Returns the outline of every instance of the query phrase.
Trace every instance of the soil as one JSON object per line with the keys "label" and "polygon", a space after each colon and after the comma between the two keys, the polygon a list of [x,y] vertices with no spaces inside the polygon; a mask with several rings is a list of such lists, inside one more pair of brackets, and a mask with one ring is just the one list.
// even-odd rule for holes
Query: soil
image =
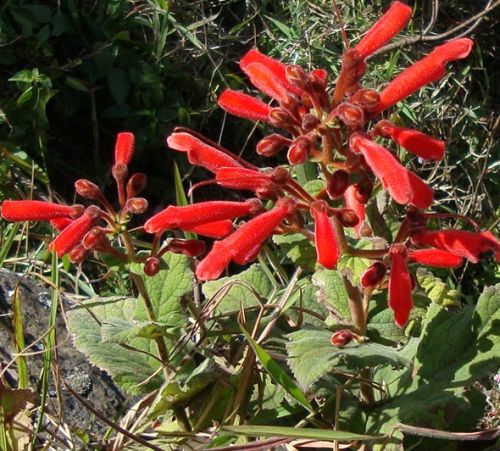
{"label": "soil", "polygon": [[[14,291],[18,285],[22,307],[24,334],[26,346],[30,345],[46,334],[48,327],[51,298],[49,290],[28,277],[0,270],[0,361],[2,368],[9,364],[15,351],[14,344],[11,301]],[[63,317],[59,315],[56,326],[57,336],[57,367],[61,380],[66,382],[76,393],[82,397],[106,418],[112,419],[116,417],[126,402],[125,397],[106,374],[89,363],[84,355],[75,349],[66,329]],[[87,409],[60,382],[59,386],[62,402],[62,421],[73,429],[77,428],[84,431],[95,439],[102,436],[107,427]],[[43,353],[27,356],[30,383],[31,387],[37,392],[43,361]],[[51,376],[46,410],[54,416],[58,413],[57,389]],[[5,378],[13,388],[17,387],[15,364],[5,372]],[[43,351],[43,339],[31,346],[28,352]],[[62,299],[65,309],[71,308],[71,303],[66,299]]]}

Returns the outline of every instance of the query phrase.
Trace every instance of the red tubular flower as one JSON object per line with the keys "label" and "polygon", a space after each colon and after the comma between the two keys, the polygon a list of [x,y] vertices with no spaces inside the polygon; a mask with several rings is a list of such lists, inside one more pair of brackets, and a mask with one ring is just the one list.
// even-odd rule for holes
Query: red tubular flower
{"label": "red tubular flower", "polygon": [[435,48],[431,53],[408,68],[406,69],[390,82],[388,86],[382,91],[379,104],[375,109],[373,113],[377,114],[389,108],[427,84],[438,80],[444,76],[446,72],[446,64],[451,61],[466,58],[469,54],[473,45],[473,41],[468,38],[462,38],[453,40]]}
{"label": "red tubular flower", "polygon": [[268,117],[271,109],[267,104],[256,98],[239,91],[235,91],[230,89],[225,89],[218,99],[218,105],[226,111],[235,116],[256,121],[269,121]]}
{"label": "red tubular flower", "polygon": [[298,95],[301,95],[302,91],[289,83],[286,76],[286,65],[281,62],[262,53],[257,49],[254,48],[247,52],[240,61],[240,67],[246,74],[250,76],[247,70],[248,66],[255,63],[261,64],[271,71],[275,79],[288,90]]}
{"label": "red tubular flower", "polygon": [[289,173],[283,168],[278,167],[272,171],[264,172],[243,168],[222,168],[217,171],[215,181],[221,186],[232,189],[247,190],[255,192],[261,190],[269,190],[274,191],[280,188],[286,181],[289,177]]}
{"label": "red tubular flower", "polygon": [[73,220],[69,218],[57,218],[50,220],[50,224],[58,231],[60,232],[66,228],[67,226],[73,222]]}
{"label": "red tubular flower", "polygon": [[85,211],[82,216],[81,216],[75,220],[63,230],[49,246],[49,250],[56,252],[57,256],[62,256],[69,252],[74,248],[81,243],[84,237],[96,223],[100,216],[101,212],[99,208],[94,206],[90,206]]}
{"label": "red tubular flower", "polygon": [[382,121],[377,124],[376,131],[385,138],[390,138],[398,144],[421,158],[428,160],[440,160],[444,157],[445,143],[442,141],[429,136],[419,131],[408,128],[399,127],[388,121]]}
{"label": "red tubular flower", "polygon": [[222,241],[215,242],[212,249],[196,268],[196,275],[199,280],[212,280],[218,278],[226,268],[232,260],[238,264],[244,264],[257,256],[257,250],[273,232],[280,223],[294,210],[296,203],[292,198],[280,198],[273,209],[251,219]]}
{"label": "red tubular flower", "polygon": [[389,278],[389,295],[389,307],[393,310],[396,324],[400,327],[404,327],[408,320],[413,305],[412,294],[411,296],[412,286],[411,277],[408,270],[406,261],[407,255],[406,246],[399,244],[394,244],[390,249],[391,262]]}
{"label": "red tubular flower", "polygon": [[340,251],[337,238],[334,227],[328,214],[328,205],[323,201],[315,201],[311,207],[311,213],[314,218],[315,224],[315,244],[317,256],[317,261],[324,267],[328,269],[335,269],[340,256]]}
{"label": "red tubular flower", "polygon": [[425,209],[431,205],[433,200],[433,191],[421,179],[401,165],[395,156],[389,151],[382,146],[361,135],[354,135],[351,139],[351,145],[353,149],[363,155],[367,164],[376,176],[381,180],[382,184],[396,202],[402,204],[410,204],[418,208]]}
{"label": "red tubular flower", "polygon": [[354,48],[359,54],[362,60],[379,49],[389,41],[404,28],[410,19],[412,14],[412,9],[408,6],[396,0],[387,11],[374,25]]}
{"label": "red tubular flower", "polygon": [[419,246],[430,246],[444,250],[458,256],[463,257],[474,263],[478,262],[482,253],[493,251],[497,259],[500,251],[500,244],[497,239],[491,239],[491,232],[482,232],[478,233],[460,230],[435,230],[433,231],[425,230],[413,233],[411,237],[413,243]]}
{"label": "red tubular flower", "polygon": [[81,215],[84,208],[80,205],[67,206],[49,202],[33,200],[19,200],[17,201],[7,200],[2,203],[1,210],[1,215],[3,219],[13,222],[26,221],[47,221],[59,218],[73,218]]}
{"label": "red tubular flower", "polygon": [[259,63],[253,63],[246,66],[245,71],[253,85],[261,91],[277,101],[286,101],[288,96],[288,92],[286,88],[282,83],[279,78],[277,78],[271,70],[264,65]]}
{"label": "red tubular flower", "polygon": [[445,268],[456,268],[462,265],[463,261],[463,258],[452,253],[439,249],[421,249],[417,250],[410,250],[408,255],[410,261],[430,266]]}
{"label": "red tubular flower", "polygon": [[183,230],[216,239],[221,239],[227,236],[232,233],[234,229],[232,220],[222,220],[199,225],[192,227],[184,227]]}
{"label": "red tubular flower", "polygon": [[223,167],[243,167],[236,158],[214,147],[207,144],[201,140],[186,132],[178,132],[170,135],[167,139],[167,145],[172,149],[180,151],[187,152],[189,163],[203,167],[214,173],[219,169]]}
{"label": "red tubular flower", "polygon": [[130,163],[134,151],[135,145],[135,138],[133,133],[127,132],[122,132],[117,135],[115,147],[115,164],[122,164],[126,166]]}
{"label": "red tubular flower", "polygon": [[169,229],[178,228],[183,229],[196,227],[204,224],[222,220],[230,219],[255,213],[263,206],[258,199],[250,199],[244,202],[218,201],[210,201],[184,206],[170,206],[165,209],[148,220],[144,226],[145,231],[149,233],[159,233]]}
{"label": "red tubular flower", "polygon": [[365,220],[365,204],[360,202],[356,198],[356,188],[354,185],[350,185],[344,192],[344,197],[346,204],[346,208],[353,210],[357,215],[359,219],[358,224],[354,228],[355,233],[357,238],[360,238],[360,232],[362,227]]}

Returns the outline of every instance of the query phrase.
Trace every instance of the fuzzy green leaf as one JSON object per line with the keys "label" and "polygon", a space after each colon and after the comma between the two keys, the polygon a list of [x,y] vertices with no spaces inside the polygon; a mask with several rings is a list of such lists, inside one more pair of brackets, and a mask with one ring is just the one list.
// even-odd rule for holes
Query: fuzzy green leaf
{"label": "fuzzy green leaf", "polygon": [[342,274],[338,271],[324,269],[320,269],[315,272],[312,277],[312,283],[320,289],[317,291],[318,301],[328,309],[338,324],[348,324],[351,318],[349,306],[349,298],[344,283]]}
{"label": "fuzzy green leaf", "polygon": [[132,322],[123,318],[111,318],[102,323],[101,330],[102,338],[103,342],[114,343],[126,343],[132,339],[138,337],[152,339],[156,337],[164,336],[166,332],[166,326],[158,323],[149,321],[145,322]]}
{"label": "fuzzy green leaf", "polygon": [[459,300],[459,293],[457,290],[451,289],[440,279],[424,268],[418,268],[416,274],[417,280],[419,285],[424,291],[427,297],[433,302],[446,306],[460,305]]}

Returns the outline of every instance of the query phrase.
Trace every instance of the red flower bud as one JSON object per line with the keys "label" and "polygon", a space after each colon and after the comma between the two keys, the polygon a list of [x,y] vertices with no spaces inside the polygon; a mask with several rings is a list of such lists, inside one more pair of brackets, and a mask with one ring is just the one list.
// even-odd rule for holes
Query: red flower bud
{"label": "red flower bud", "polygon": [[370,112],[374,110],[378,104],[380,100],[380,95],[377,90],[371,89],[360,89],[355,92],[353,96],[350,98],[350,102],[359,106],[368,112]]}
{"label": "red flower bud", "polygon": [[218,100],[218,105],[226,111],[235,116],[256,121],[268,121],[268,117],[271,109],[267,104],[256,98],[240,92],[229,89],[226,89],[221,95]]}
{"label": "red flower bud", "polygon": [[341,348],[345,346],[349,343],[355,338],[355,334],[349,330],[339,330],[334,333],[331,338],[331,344],[337,347]]}
{"label": "red flower bud", "polygon": [[310,74],[310,78],[313,89],[320,92],[325,90],[327,87],[328,77],[328,73],[326,70],[322,69],[314,69]]}
{"label": "red flower bud", "polygon": [[359,238],[361,235],[361,231],[365,222],[365,203],[362,203],[357,200],[356,195],[357,190],[355,186],[351,184],[347,189],[344,194],[345,204],[346,202],[346,208],[353,210],[359,218],[359,222],[354,228],[357,237]]}
{"label": "red flower bud", "polygon": [[274,127],[281,128],[289,128],[294,124],[294,120],[291,116],[289,112],[288,112],[282,108],[272,108],[269,114],[269,121]]}
{"label": "red flower bud", "polygon": [[188,133],[182,132],[175,132],[167,138],[167,145],[172,149],[180,151],[187,152],[189,163],[196,165],[201,166],[215,173],[219,169],[225,167],[243,167],[237,160],[236,157],[222,151],[208,144]]}
{"label": "red flower bud", "polygon": [[362,109],[358,106],[347,102],[344,102],[337,107],[336,112],[337,115],[343,123],[351,127],[357,127],[363,124],[365,120],[364,113]]}
{"label": "red flower bud", "polygon": [[288,161],[293,165],[304,164],[308,159],[312,144],[310,139],[306,136],[299,136],[293,143],[290,147],[287,154]]}
{"label": "red flower bud", "polygon": [[148,202],[145,198],[139,197],[132,197],[132,198],[127,199],[125,208],[131,213],[137,215],[138,215],[142,214],[146,212],[148,208]]}
{"label": "red flower bud", "polygon": [[431,53],[403,71],[382,91],[380,101],[374,112],[379,113],[389,108],[427,84],[438,80],[444,76],[446,72],[446,64],[451,61],[466,58],[469,54],[473,45],[473,41],[468,38],[462,38],[449,41],[435,48]]}
{"label": "red flower bud", "polygon": [[388,10],[372,27],[368,32],[355,47],[361,58],[364,59],[382,47],[404,28],[410,19],[413,10],[408,6],[396,0]]}
{"label": "red flower bud", "polygon": [[431,137],[419,131],[407,128],[399,127],[388,121],[380,121],[377,125],[375,130],[381,134],[384,138],[390,138],[398,144],[421,158],[428,160],[440,160],[443,158],[445,147],[445,143],[442,141]]}
{"label": "red flower bud", "polygon": [[307,91],[311,89],[311,85],[309,77],[305,70],[301,66],[295,65],[290,65],[286,67],[286,77],[289,83],[301,91]]}
{"label": "red flower bud", "polygon": [[205,252],[205,242],[198,240],[188,240],[174,239],[168,244],[168,249],[170,252],[179,253],[192,257],[197,257]]}
{"label": "red flower bud", "polygon": [[360,222],[360,220],[358,216],[355,211],[351,209],[345,208],[346,209],[341,209],[337,211],[336,215],[338,219],[344,227],[353,227],[357,226]]}
{"label": "red flower bud", "polygon": [[90,231],[86,233],[82,241],[83,247],[88,250],[105,251],[110,248],[110,243],[105,230],[101,227],[93,227]]}
{"label": "red flower bud", "polygon": [[48,221],[54,219],[61,218],[76,217],[82,214],[83,207],[80,205],[67,206],[49,202],[32,200],[21,200],[17,201],[7,200],[2,203],[1,211],[1,215],[5,220],[13,222],[24,221]]}
{"label": "red flower bud", "polygon": [[315,243],[317,255],[317,261],[324,267],[328,269],[333,269],[335,268],[340,257],[340,250],[336,233],[333,225],[328,215],[328,205],[323,201],[319,200],[314,202],[311,206],[311,213],[314,218],[315,224]]}
{"label": "red flower bud", "polygon": [[72,249],[69,254],[69,258],[71,262],[75,264],[79,264],[86,260],[89,254],[89,251],[82,246],[84,245],[78,245]]}
{"label": "red flower bud", "polygon": [[112,168],[112,174],[115,180],[118,181],[124,181],[128,174],[128,168],[125,164],[121,163],[116,163]]}
{"label": "red flower bud", "polygon": [[129,164],[133,155],[135,144],[135,138],[133,133],[127,132],[122,132],[117,135],[115,147],[115,164],[122,164],[126,166]]}
{"label": "red flower bud", "polygon": [[383,279],[386,273],[386,266],[381,262],[375,262],[370,266],[362,273],[360,281],[363,288],[369,288],[376,287]]}
{"label": "red flower bud", "polygon": [[276,155],[286,146],[291,144],[291,140],[279,134],[272,134],[267,136],[266,136],[261,140],[257,143],[256,150],[257,154],[266,157],[271,157]]}
{"label": "red flower bud", "polygon": [[51,225],[58,231],[60,232],[70,224],[74,221],[73,220],[69,218],[57,218],[50,220]]}
{"label": "red flower bud", "polygon": [[79,179],[74,184],[76,192],[81,196],[87,199],[93,200],[98,199],[101,195],[101,191],[97,185],[90,181],[85,179]]}
{"label": "red flower bud", "polygon": [[307,132],[309,132],[315,129],[320,123],[320,121],[316,115],[307,113],[309,114],[305,114],[302,118],[302,128]]}
{"label": "red flower bud", "polygon": [[144,267],[144,273],[148,276],[152,277],[159,273],[161,266],[161,261],[156,257],[148,257],[145,262]]}
{"label": "red flower bud", "polygon": [[349,185],[349,174],[346,170],[339,169],[334,172],[329,179],[327,183],[326,190],[328,195],[331,199],[335,199],[343,195]]}
{"label": "red flower bud", "polygon": [[49,248],[50,250],[55,252],[59,257],[69,252],[82,241],[83,238],[86,234],[94,225],[101,215],[101,210],[95,206],[89,206],[81,216],[75,220],[69,225],[50,243]]}
{"label": "red flower bud", "polygon": [[129,179],[126,186],[126,190],[127,198],[136,197],[145,189],[147,182],[147,176],[142,173],[134,173]]}
{"label": "red flower bud", "polygon": [[433,201],[433,191],[417,176],[401,165],[394,155],[382,146],[359,134],[351,136],[351,148],[355,151],[361,153],[364,157],[367,164],[376,176],[381,180],[382,184],[396,202],[400,204],[410,204],[418,208],[425,209],[429,207]]}

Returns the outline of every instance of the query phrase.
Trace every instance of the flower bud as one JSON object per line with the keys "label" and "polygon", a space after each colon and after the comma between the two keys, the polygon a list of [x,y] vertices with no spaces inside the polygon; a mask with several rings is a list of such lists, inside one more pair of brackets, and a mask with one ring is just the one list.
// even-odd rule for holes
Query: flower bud
{"label": "flower bud", "polygon": [[161,263],[159,259],[156,257],[148,257],[145,262],[144,267],[144,273],[148,276],[155,276],[160,270]]}
{"label": "flower bud", "polygon": [[205,243],[200,240],[190,240],[174,239],[168,244],[168,249],[170,252],[179,253],[192,257],[196,257],[204,253],[206,248]]}
{"label": "flower bud", "polygon": [[74,184],[76,192],[81,196],[87,199],[94,200],[100,197],[101,191],[97,185],[90,181],[85,179],[79,179]]}
{"label": "flower bud", "polygon": [[284,185],[291,179],[289,171],[285,168],[280,166],[275,168],[274,168],[271,173],[271,180],[276,184],[280,186]]}
{"label": "flower bud", "polygon": [[298,89],[307,91],[311,89],[311,85],[308,74],[306,72],[301,66],[295,65],[290,65],[286,67],[286,77],[289,82],[293,86],[297,87]]}
{"label": "flower bud", "polygon": [[351,127],[356,127],[362,125],[365,120],[364,113],[362,109],[358,106],[348,102],[344,102],[337,107],[336,111],[337,115],[343,123]]}
{"label": "flower bud", "polygon": [[88,257],[89,251],[82,246],[84,245],[78,245],[70,251],[69,256],[71,262],[75,264],[79,264],[81,263]]}
{"label": "flower bud", "polygon": [[343,195],[349,185],[349,174],[346,170],[339,169],[333,173],[328,181],[326,189],[328,195],[331,199],[335,199]]}
{"label": "flower bud", "polygon": [[105,251],[110,247],[109,239],[107,238],[105,230],[101,227],[94,227],[85,235],[82,241],[83,247],[88,250]]}
{"label": "flower bud", "polygon": [[338,211],[336,215],[338,219],[344,227],[354,227],[359,224],[360,220],[358,216],[354,210],[345,208]]}
{"label": "flower bud", "polygon": [[307,132],[309,132],[315,129],[320,123],[320,121],[317,116],[309,113],[303,116],[302,121],[302,128]]}
{"label": "flower bud", "polygon": [[284,98],[280,100],[280,106],[281,106],[286,110],[292,113],[295,112],[300,103],[300,100],[298,96],[292,93],[287,93],[285,97]]}
{"label": "flower bud", "polygon": [[276,127],[281,128],[286,128],[290,127],[293,123],[293,119],[288,112],[281,108],[272,108],[269,114],[269,119],[271,124]]}
{"label": "flower bud", "polygon": [[287,145],[291,145],[291,140],[279,134],[272,134],[267,136],[260,140],[256,147],[256,152],[260,155],[266,157],[271,157],[276,155]]}
{"label": "flower bud", "polygon": [[86,208],[82,205],[80,204],[76,204],[72,206],[73,212],[70,216],[71,218],[75,219],[79,217],[84,213],[85,209]]}
{"label": "flower bud", "polygon": [[112,174],[116,181],[122,181],[127,177],[128,173],[128,169],[126,165],[122,163],[116,163],[112,168]]}
{"label": "flower bud", "polygon": [[129,198],[138,196],[144,189],[146,185],[147,181],[147,176],[142,173],[134,173],[129,179],[127,183],[126,188],[127,197]]}
{"label": "flower bud", "polygon": [[312,70],[309,76],[312,86],[312,87],[315,91],[320,92],[324,91],[327,87],[328,76],[328,72],[326,70],[322,69],[315,69],[313,70]]}
{"label": "flower bud", "polygon": [[369,288],[377,286],[381,282],[384,277],[386,273],[386,266],[381,262],[375,262],[370,266],[362,273],[360,281],[363,288]]}
{"label": "flower bud", "polygon": [[350,100],[353,103],[359,106],[369,112],[373,111],[378,104],[380,100],[380,94],[376,90],[372,89],[359,89],[355,93]]}
{"label": "flower bud", "polygon": [[305,136],[301,136],[297,138],[289,149],[287,155],[290,164],[295,165],[302,164],[306,162],[309,157],[309,153],[311,149],[311,139]]}
{"label": "flower bud", "polygon": [[344,347],[346,345],[352,341],[355,337],[355,335],[349,330],[339,330],[334,333],[331,338],[331,344],[340,348]]}
{"label": "flower bud", "polygon": [[142,214],[146,212],[148,208],[148,202],[145,198],[139,197],[132,197],[127,200],[125,208],[131,213],[137,215]]}

